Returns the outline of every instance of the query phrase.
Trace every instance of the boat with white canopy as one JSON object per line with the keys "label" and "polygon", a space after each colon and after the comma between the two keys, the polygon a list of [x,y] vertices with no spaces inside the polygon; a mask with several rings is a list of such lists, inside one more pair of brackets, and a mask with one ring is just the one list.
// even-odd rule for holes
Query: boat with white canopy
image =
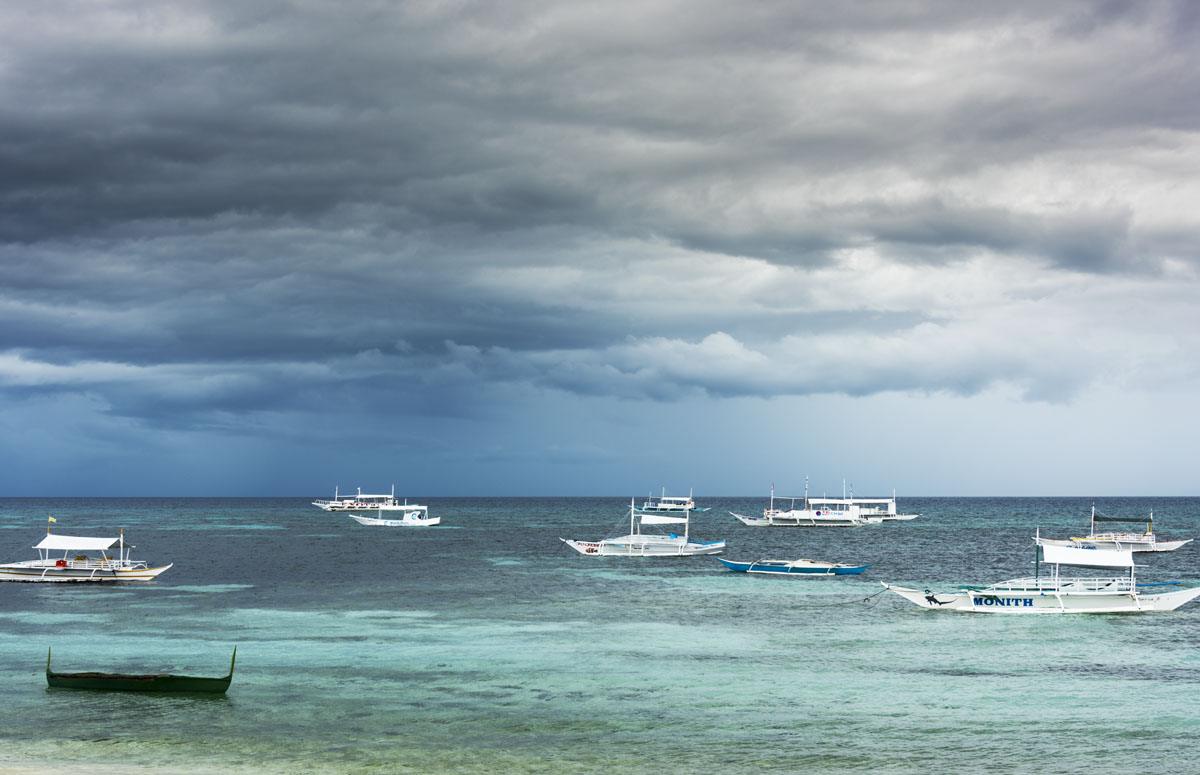
{"label": "boat with white canopy", "polygon": [[[1040,537],[1034,539],[1041,556],[1035,555],[1035,576],[1010,580],[982,587],[962,587],[958,592],[938,593],[882,583],[885,588],[923,608],[963,612],[1021,614],[1112,613],[1132,613],[1174,610],[1200,596],[1200,586],[1167,592],[1143,594],[1140,589],[1150,586],[1174,586],[1174,583],[1138,584],[1132,551],[1121,549],[1104,550],[1091,547],[1065,546],[1045,543]],[[1061,565],[1121,571],[1119,575],[1074,577],[1060,574]],[[1042,573],[1042,564],[1049,565],[1049,573]]]}
{"label": "boat with white canopy", "polygon": [[429,517],[428,506],[405,503],[401,506],[401,515],[385,517],[385,512],[381,510],[376,512],[376,517],[363,516],[356,514],[349,514],[350,518],[362,525],[392,527],[409,527],[432,526],[440,524],[441,517]]}
{"label": "boat with white canopy", "polygon": [[[918,514],[898,514],[895,494],[890,498],[855,498],[852,493],[841,498],[810,498],[808,494],[808,483],[806,479],[804,496],[777,496],[772,485],[769,503],[761,518],[728,512],[744,524],[751,526],[769,526],[854,527],[893,521],[907,521],[918,518]],[[776,508],[776,500],[789,501],[786,508]]]}
{"label": "boat with white canopy", "polygon": [[[1153,511],[1146,517],[1117,517],[1098,513],[1093,503],[1091,511],[1091,519],[1089,535],[1067,539],[1041,539],[1043,544],[1063,546],[1088,546],[1101,549],[1116,549],[1137,552],[1162,552],[1173,551],[1191,542],[1194,539],[1166,540],[1159,540],[1154,532],[1153,523]],[[1146,526],[1144,532],[1128,531],[1097,531],[1097,522],[1125,523],[1144,522]]]}
{"label": "boat with white canopy", "polygon": [[363,493],[361,488],[357,488],[357,493],[352,496],[341,496],[336,486],[333,499],[327,500],[315,500],[311,504],[323,510],[333,512],[368,511],[401,511],[409,508],[407,502],[402,503],[395,497],[395,487],[393,483],[390,494],[375,494]]}
{"label": "boat with white canopy", "polygon": [[116,538],[71,536],[48,532],[34,548],[39,552],[39,559],[0,564],[0,581],[41,582],[102,582],[151,581],[173,565],[151,566],[147,562],[130,559],[130,552],[134,547],[125,543],[122,530]]}
{"label": "boat with white canopy", "polygon": [[[560,539],[564,543],[584,555],[599,556],[657,557],[706,555],[719,553],[725,549],[725,541],[700,541],[689,537],[689,512],[685,511],[682,516],[645,513],[638,510],[631,498],[629,510],[630,531],[627,535],[595,541]],[[642,525],[682,525],[682,535],[675,533],[646,533],[642,531]]]}
{"label": "boat with white canopy", "polygon": [[689,496],[666,496],[664,487],[660,496],[649,495],[640,508],[640,511],[648,513],[672,513],[695,512],[699,513],[708,511],[709,507],[697,508],[692,491],[689,491]]}

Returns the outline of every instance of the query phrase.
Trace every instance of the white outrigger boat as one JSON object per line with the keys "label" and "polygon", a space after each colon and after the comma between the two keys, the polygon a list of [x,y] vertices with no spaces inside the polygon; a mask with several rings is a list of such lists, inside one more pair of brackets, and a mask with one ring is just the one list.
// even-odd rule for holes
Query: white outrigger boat
{"label": "white outrigger boat", "polygon": [[646,513],[664,513],[707,512],[709,508],[697,508],[691,490],[688,496],[667,496],[663,487],[662,495],[658,496],[649,495],[639,510]]}
{"label": "white outrigger boat", "polygon": [[[122,530],[117,538],[68,536],[49,532],[34,548],[39,552],[39,559],[0,564],[0,581],[37,582],[100,582],[151,581],[173,565],[152,567],[143,561],[132,560],[129,555],[132,546],[125,544]],[[114,555],[107,554],[115,544],[118,548]],[[62,551],[61,557],[53,554]]]}
{"label": "white outrigger boat", "polygon": [[[682,516],[641,513],[630,500],[630,531],[628,535],[596,541],[583,541],[560,538],[562,542],[584,555],[599,556],[657,557],[707,555],[720,553],[725,547],[725,541],[702,541],[691,539],[688,532],[689,512],[685,511]],[[672,525],[683,524],[683,535],[670,534],[642,533],[642,525]]]}
{"label": "white outrigger boat", "polygon": [[440,524],[442,518],[429,516],[427,506],[405,503],[401,506],[402,514],[397,518],[384,518],[382,510],[377,512],[378,517],[368,517],[350,513],[350,518],[362,525],[374,526],[399,527],[432,526]]}
{"label": "white outrigger boat", "polygon": [[[781,526],[852,527],[894,521],[909,521],[917,518],[919,514],[901,514],[897,511],[895,494],[890,498],[856,498],[852,496],[839,498],[809,498],[808,493],[808,484],[806,479],[804,496],[776,496],[772,485],[769,504],[760,518],[728,512],[744,524],[751,526]],[[788,508],[775,508],[776,498],[789,501]],[[801,508],[796,507],[797,500],[802,502]]]}
{"label": "white outrigger boat", "polygon": [[[1145,519],[1138,517],[1114,517],[1097,513],[1094,503],[1091,510],[1091,519],[1089,535],[1067,539],[1040,539],[1043,544],[1063,546],[1085,546],[1106,549],[1128,550],[1135,552],[1160,552],[1173,551],[1191,542],[1194,539],[1169,540],[1171,541],[1158,540],[1153,529],[1153,512]],[[1096,524],[1098,522],[1146,522],[1145,532],[1123,531],[1096,532]]]}
{"label": "white outrigger boat", "polygon": [[323,510],[333,512],[366,511],[403,511],[409,509],[407,502],[401,503],[395,496],[395,488],[393,484],[391,494],[373,494],[363,493],[359,487],[355,496],[341,496],[335,486],[335,497],[330,500],[315,500],[311,504]]}
{"label": "white outrigger boat", "polygon": [[[1130,550],[1107,549],[1049,544],[1036,537],[1035,542],[1041,553],[1040,562],[1035,559],[1035,577],[1005,581],[982,587],[961,587],[959,592],[937,593],[882,583],[885,588],[923,608],[964,612],[1020,614],[1130,613],[1174,610],[1200,596],[1200,587],[1186,588],[1171,592],[1142,594],[1137,583],[1133,554]],[[1069,577],[1060,575],[1060,565],[1126,570],[1123,575],[1100,577]],[[1040,573],[1041,563],[1048,563],[1052,569],[1047,576]]]}

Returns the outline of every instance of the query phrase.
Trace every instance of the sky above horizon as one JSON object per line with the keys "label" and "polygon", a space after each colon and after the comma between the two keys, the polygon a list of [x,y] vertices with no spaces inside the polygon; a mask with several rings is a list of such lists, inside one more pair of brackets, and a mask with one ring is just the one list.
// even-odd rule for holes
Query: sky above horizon
{"label": "sky above horizon", "polygon": [[436,2],[15,2],[0,7],[0,495],[307,495],[354,489],[433,495],[630,495],[656,491],[764,495],[773,481],[780,491],[839,491],[844,477],[860,495],[1193,495],[1200,450],[1200,132],[1200,6],[1188,2],[820,3],[615,2],[599,4]]}

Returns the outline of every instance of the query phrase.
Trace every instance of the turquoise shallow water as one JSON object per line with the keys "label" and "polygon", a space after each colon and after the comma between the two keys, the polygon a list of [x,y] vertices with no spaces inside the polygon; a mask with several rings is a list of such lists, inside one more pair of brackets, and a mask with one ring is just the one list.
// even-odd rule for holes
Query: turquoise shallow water
{"label": "turquoise shallow water", "polygon": [[[1014,617],[931,613],[877,592],[879,579],[944,587],[1023,576],[1030,569],[1033,528],[1064,536],[1086,529],[1089,499],[902,499],[901,506],[924,513],[918,522],[849,529],[745,528],[725,512],[762,509],[761,499],[705,499],[714,510],[694,517],[693,534],[728,540],[730,558],[807,557],[873,564],[864,577],[812,580],[758,578],[724,572],[714,559],[644,560],[581,557],[562,546],[557,537],[598,538],[621,529],[626,501],[615,499],[423,499],[448,527],[419,529],[366,528],[293,499],[0,500],[0,557],[24,560],[53,512],[59,532],[104,535],[123,525],[138,557],[177,563],[158,583],[117,588],[0,584],[0,686],[5,700],[0,769],[25,773],[81,764],[102,772],[701,772],[1194,772],[1191,747],[1199,730],[1200,606],[1148,616]],[[164,670],[220,675],[236,642],[240,668],[227,698],[205,699],[49,691],[41,674],[48,645],[60,669]],[[1155,513],[1158,532],[1174,537],[1200,536],[1200,499],[1110,499],[1098,504],[1109,513]],[[1195,544],[1174,553],[1141,558],[1143,580],[1200,579]]]}

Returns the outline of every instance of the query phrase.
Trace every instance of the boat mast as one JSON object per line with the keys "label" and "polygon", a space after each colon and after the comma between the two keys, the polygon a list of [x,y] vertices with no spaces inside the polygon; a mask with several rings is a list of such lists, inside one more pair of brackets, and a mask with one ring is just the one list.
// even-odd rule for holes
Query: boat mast
{"label": "boat mast", "polygon": [[[631,498],[630,507],[630,524],[631,522],[630,531],[631,535],[635,534],[635,530],[634,526],[635,522],[635,511],[634,500],[635,499]],[[640,533],[640,529],[638,532]]]}
{"label": "boat mast", "polygon": [[1040,527],[1038,527],[1035,534],[1035,582],[1038,582],[1040,578],[1040,545],[1039,541],[1040,537]]}
{"label": "boat mast", "polygon": [[1091,506],[1091,518],[1089,535],[1095,535],[1095,514],[1096,512],[1094,502]]}
{"label": "boat mast", "polygon": [[804,510],[806,511],[810,510],[809,503],[809,478],[806,474],[805,480],[804,503]]}

